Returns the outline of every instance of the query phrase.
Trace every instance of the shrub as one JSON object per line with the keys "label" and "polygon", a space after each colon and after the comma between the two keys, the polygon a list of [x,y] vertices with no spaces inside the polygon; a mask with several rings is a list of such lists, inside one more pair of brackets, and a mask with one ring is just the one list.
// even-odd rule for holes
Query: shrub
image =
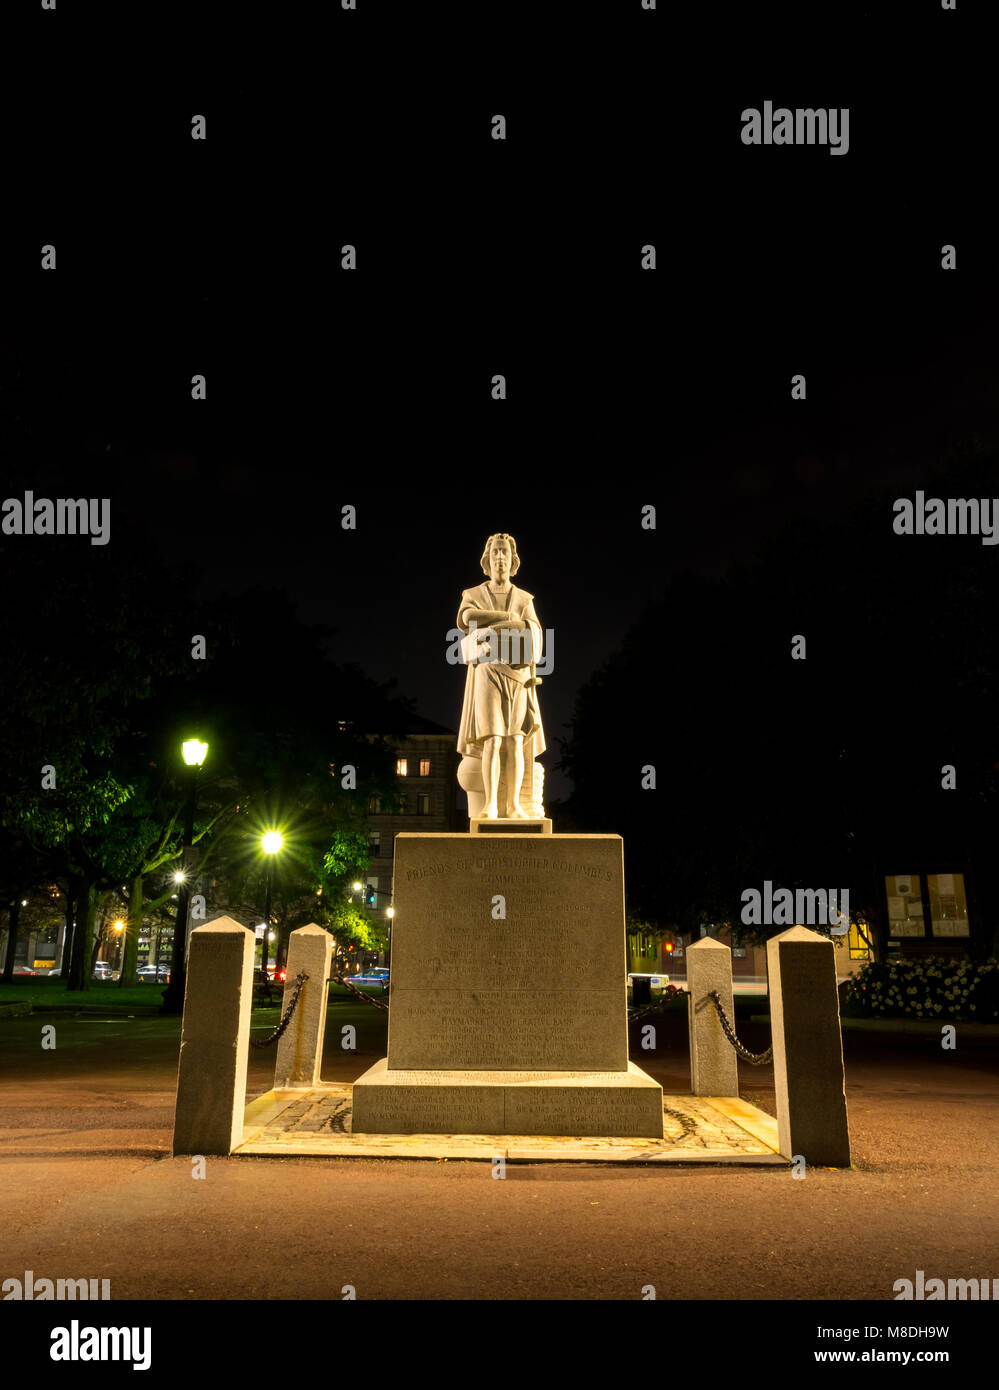
{"label": "shrub", "polygon": [[842,1011],[846,1017],[908,1018],[947,1021],[999,1022],[999,960],[992,958],[982,964],[945,957],[917,958],[896,958],[886,962],[868,962],[846,987]]}

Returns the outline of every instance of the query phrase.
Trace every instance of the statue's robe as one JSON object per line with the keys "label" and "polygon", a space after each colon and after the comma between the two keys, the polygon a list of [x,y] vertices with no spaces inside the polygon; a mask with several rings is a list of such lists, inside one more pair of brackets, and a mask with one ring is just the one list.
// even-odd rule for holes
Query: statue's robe
{"label": "statue's robe", "polygon": [[[466,683],[457,744],[461,756],[482,757],[482,739],[490,734],[477,727],[476,706],[477,682],[489,679],[487,671],[496,676],[501,683],[510,682],[508,689],[513,692],[516,686],[526,687],[526,709],[519,727],[505,729],[509,735],[524,733],[525,764],[545,751],[546,744],[536,692],[536,662],[542,654],[543,633],[534,606],[533,595],[511,584],[508,609],[510,616],[522,618],[528,625],[532,641],[524,640],[525,656],[529,647],[534,657],[528,664],[516,665],[491,660],[487,648],[481,648],[487,655],[467,665]],[[498,599],[491,594],[487,582],[463,591],[457,617],[457,626],[467,634],[470,626],[462,618],[467,608],[493,609],[500,606]]]}

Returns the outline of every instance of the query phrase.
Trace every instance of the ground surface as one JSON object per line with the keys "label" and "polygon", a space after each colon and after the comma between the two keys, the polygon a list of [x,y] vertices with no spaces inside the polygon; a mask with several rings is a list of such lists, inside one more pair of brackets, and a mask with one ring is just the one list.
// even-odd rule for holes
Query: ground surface
{"label": "ground surface", "polygon": [[[800,1181],[786,1169],[695,1167],[623,1168],[580,1164],[509,1165],[505,1180],[494,1180],[488,1163],[312,1158],[207,1159],[207,1177],[193,1180],[191,1159],[169,1157],[180,1020],[52,1020],[37,1016],[0,1023],[0,1276],[109,1277],[114,1298],[159,1299],[339,1298],[346,1284],[362,1299],[640,1299],[644,1285],[654,1284],[659,1299],[891,1299],[897,1278],[998,1275],[999,1221],[999,1058],[988,1044],[944,1052],[935,1041],[845,1035],[849,1112],[855,1171],[812,1170]],[[323,1079],[351,1081],[385,1052],[385,1016],[361,1004],[333,1004],[330,1011]],[[685,1023],[678,1018],[659,1028],[657,1053],[643,1052],[633,1036],[632,1056],[670,1092],[690,1090]],[[742,1095],[774,1113],[772,1070],[740,1066]],[[248,1090],[251,1099],[272,1086],[273,1053],[252,1049]],[[766,1046],[767,1030],[739,1021],[739,1032],[753,1050]],[[340,1024],[358,1025],[357,1052],[339,1050]],[[56,1050],[40,1049],[41,1025],[56,1022]]]}

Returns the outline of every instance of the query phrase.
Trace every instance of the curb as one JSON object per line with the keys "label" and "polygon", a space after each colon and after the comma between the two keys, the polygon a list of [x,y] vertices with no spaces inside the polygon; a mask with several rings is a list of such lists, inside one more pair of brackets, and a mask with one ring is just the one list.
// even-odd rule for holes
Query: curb
{"label": "curb", "polygon": [[[925,1020],[885,1019],[872,1019],[840,1017],[841,1029],[862,1032],[916,1035],[939,1038],[941,1025],[952,1024],[958,1031],[959,1035],[999,1040],[999,1024],[982,1024],[941,1018],[938,1022]],[[753,1015],[750,1022],[770,1025],[771,1020],[769,1015]]]}
{"label": "curb", "polygon": [[112,1005],[103,1006],[97,1005],[78,1006],[71,1004],[39,1004],[28,1001],[20,1001],[12,1004],[0,1004],[0,1017],[4,1008],[18,1010],[23,1013],[46,1014],[65,1017],[70,1016],[84,1016],[92,1014],[104,1017],[109,1015],[125,1017],[153,1017],[159,1015],[160,1009],[153,1007],[144,1006]]}
{"label": "curb", "polygon": [[0,1018],[21,1017],[30,1015],[32,1011],[32,1007],[29,1001],[17,1001],[13,1002],[0,1002]]}

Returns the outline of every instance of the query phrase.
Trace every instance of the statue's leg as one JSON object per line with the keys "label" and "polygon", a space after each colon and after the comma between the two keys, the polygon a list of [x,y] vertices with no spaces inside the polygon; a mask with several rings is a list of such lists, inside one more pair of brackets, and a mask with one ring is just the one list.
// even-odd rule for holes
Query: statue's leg
{"label": "statue's leg", "polygon": [[499,816],[497,801],[500,773],[500,752],[503,739],[498,736],[483,739],[482,764],[482,774],[484,793],[484,803],[481,814],[484,818],[495,819]]}
{"label": "statue's leg", "polygon": [[524,736],[520,734],[512,737],[509,741],[513,745],[507,764],[508,785],[511,789],[509,797],[508,816],[512,818],[528,818],[529,813],[522,807],[521,796],[525,768],[524,747]]}

